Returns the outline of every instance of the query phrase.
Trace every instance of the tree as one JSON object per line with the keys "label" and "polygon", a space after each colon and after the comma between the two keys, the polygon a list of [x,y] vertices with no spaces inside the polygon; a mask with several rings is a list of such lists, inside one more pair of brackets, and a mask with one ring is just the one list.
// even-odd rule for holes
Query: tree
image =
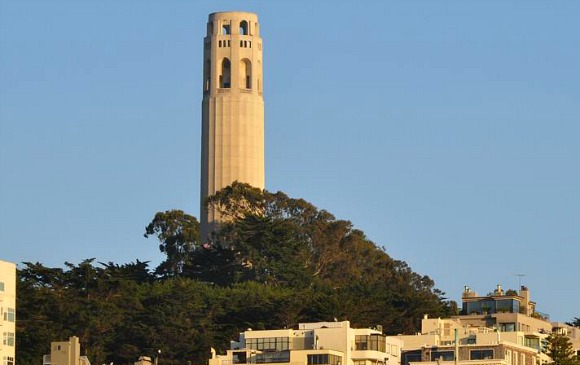
{"label": "tree", "polygon": [[580,327],[580,317],[575,317],[572,321],[568,322],[565,323],[567,324],[574,327]]}
{"label": "tree", "polygon": [[548,356],[553,360],[551,364],[558,365],[580,365],[580,362],[577,357],[574,351],[572,344],[567,336],[557,333],[553,333],[548,336],[547,341],[547,345],[546,352]]}
{"label": "tree", "polygon": [[157,269],[158,273],[164,276],[174,276],[182,273],[184,269],[192,260],[192,254],[200,247],[199,242],[199,223],[196,218],[187,214],[180,210],[170,210],[165,212],[158,212],[152,221],[146,228],[144,236],[156,235],[159,241],[159,248],[161,252],[165,253],[167,258]]}

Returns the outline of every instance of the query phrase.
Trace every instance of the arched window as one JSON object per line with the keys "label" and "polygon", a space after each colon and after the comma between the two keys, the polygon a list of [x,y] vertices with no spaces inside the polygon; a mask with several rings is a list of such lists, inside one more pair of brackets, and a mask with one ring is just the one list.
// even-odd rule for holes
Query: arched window
{"label": "arched window", "polygon": [[225,22],[222,25],[222,29],[221,34],[223,35],[227,35],[231,34],[230,29],[230,24],[229,24]]}
{"label": "arched window", "polygon": [[239,34],[242,35],[248,35],[248,22],[244,20],[245,21],[241,21],[239,27]]}
{"label": "arched window", "polygon": [[249,89],[253,88],[251,87],[252,73],[251,64],[250,60],[246,59],[242,59],[240,62],[239,68],[240,82],[240,87],[242,88]]}
{"label": "arched window", "polygon": [[220,83],[220,88],[230,88],[231,86],[231,67],[230,62],[228,58],[224,58],[221,65],[221,71],[219,79]]}
{"label": "arched window", "polygon": [[213,22],[208,22],[207,27],[207,35],[209,36],[213,35]]}
{"label": "arched window", "polygon": [[206,60],[204,70],[204,91],[209,91],[210,87],[210,81],[211,69],[211,65],[210,60]]}
{"label": "arched window", "polygon": [[[257,87],[258,93],[262,94],[262,84],[260,79],[258,76],[257,81]],[[260,62],[258,59],[258,70],[261,70],[262,68],[261,60]]]}

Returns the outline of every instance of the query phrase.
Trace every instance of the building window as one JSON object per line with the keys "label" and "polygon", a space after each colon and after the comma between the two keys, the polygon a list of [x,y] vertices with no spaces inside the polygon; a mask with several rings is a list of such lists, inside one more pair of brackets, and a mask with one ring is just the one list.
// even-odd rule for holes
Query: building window
{"label": "building window", "polygon": [[15,340],[15,334],[11,332],[4,332],[3,335],[3,345],[8,346],[14,346]]}
{"label": "building window", "polygon": [[368,337],[370,336],[364,335],[356,335],[355,338],[355,350],[368,350]]}
{"label": "building window", "polygon": [[494,358],[493,349],[484,349],[480,350],[471,350],[470,353],[470,360],[475,360],[492,359]]}
{"label": "building window", "polygon": [[229,35],[230,33],[230,25],[225,23],[223,24],[222,25],[222,35]]}
{"label": "building window", "polygon": [[4,320],[7,321],[11,322],[15,322],[15,309],[13,308],[7,308],[7,310],[8,311],[4,312]]}
{"label": "building window", "polygon": [[401,358],[401,365],[409,365],[410,362],[420,362],[422,361],[421,352],[420,350],[412,350],[414,351],[403,352]]}
{"label": "building window", "polygon": [[8,356],[4,356],[3,359],[3,365],[14,365],[14,357]]}
{"label": "building window", "polygon": [[253,88],[251,86],[252,72],[252,68],[250,60],[246,59],[242,59],[240,62],[239,68],[240,82],[240,87],[242,88],[249,89]]}
{"label": "building window", "polygon": [[5,286],[4,282],[0,282],[0,292],[4,292],[5,290]]}
{"label": "building window", "polygon": [[243,20],[245,21],[240,22],[239,33],[241,35],[248,35],[248,25],[247,21]]}
{"label": "building window", "polygon": [[341,363],[341,357],[336,355],[328,354],[310,354],[312,355],[307,355],[307,364],[310,365],[340,365]]}
{"label": "building window", "polygon": [[431,361],[436,361],[440,359],[444,361],[453,361],[455,357],[454,351],[450,350],[446,351],[431,351],[431,357],[430,355]]}
{"label": "building window", "polygon": [[255,357],[249,362],[254,363],[260,364],[281,363],[288,363],[290,360],[290,351],[270,351],[255,355]]}
{"label": "building window", "polygon": [[386,343],[385,336],[377,334],[374,334],[370,336],[370,350],[385,352],[386,350]]}
{"label": "building window", "polygon": [[224,58],[222,62],[221,72],[220,77],[220,88],[230,88],[231,86],[231,67],[229,59],[225,58]]}
{"label": "building window", "polygon": [[499,331],[502,332],[515,332],[515,323],[500,323],[499,326]]}
{"label": "building window", "polygon": [[272,337],[270,338],[260,338],[246,339],[246,346],[248,349],[264,351],[284,351],[289,350],[289,345],[290,341],[289,337]]}

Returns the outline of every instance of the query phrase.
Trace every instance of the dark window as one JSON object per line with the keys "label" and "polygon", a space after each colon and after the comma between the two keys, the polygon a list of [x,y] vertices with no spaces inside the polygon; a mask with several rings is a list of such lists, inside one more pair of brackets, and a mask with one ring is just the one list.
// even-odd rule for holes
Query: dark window
{"label": "dark window", "polygon": [[310,365],[340,365],[341,363],[341,357],[336,355],[328,354],[310,354],[312,355],[307,355],[307,364]]}
{"label": "dark window", "polygon": [[470,360],[478,360],[489,359],[493,359],[494,357],[493,349],[483,349],[481,350],[471,350],[470,353]]}
{"label": "dark window", "polygon": [[355,338],[355,350],[367,350],[369,349],[368,338],[370,336],[362,335],[356,335]]}
{"label": "dark window", "polygon": [[386,343],[385,336],[378,334],[372,334],[374,335],[370,335],[370,350],[385,352],[386,350]]}
{"label": "dark window", "polygon": [[233,352],[232,355],[232,363],[235,364],[246,364],[247,360],[247,353],[244,351],[240,351],[238,352]]}
{"label": "dark window", "polygon": [[239,34],[242,35],[248,35],[248,25],[247,21],[242,21],[241,23],[240,21]]}
{"label": "dark window", "polygon": [[254,359],[251,360],[250,363],[288,363],[290,359],[290,351],[270,351],[259,354],[255,355]]}
{"label": "dark window", "polygon": [[220,78],[220,88],[230,88],[231,86],[231,67],[229,59],[225,58],[224,58],[222,62],[222,66]]}
{"label": "dark window", "polygon": [[431,352],[431,361],[436,361],[441,358],[444,361],[453,361],[454,359],[454,351],[450,350],[442,351],[440,351],[435,350]]}
{"label": "dark window", "polygon": [[403,352],[401,355],[401,365],[409,365],[410,362],[421,362],[422,358],[421,357],[421,351],[419,350],[415,350],[413,351]]}
{"label": "dark window", "polygon": [[290,339],[287,337],[272,337],[270,338],[262,338],[246,339],[246,347],[250,349],[264,351],[284,351],[289,350],[289,345]]}

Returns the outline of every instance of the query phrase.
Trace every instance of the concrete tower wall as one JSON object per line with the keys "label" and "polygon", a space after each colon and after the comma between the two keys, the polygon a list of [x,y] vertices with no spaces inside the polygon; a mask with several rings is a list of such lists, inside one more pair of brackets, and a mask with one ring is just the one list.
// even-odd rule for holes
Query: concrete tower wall
{"label": "concrete tower wall", "polygon": [[206,243],[208,235],[220,219],[216,212],[206,210],[204,204],[206,198],[237,180],[262,189],[265,185],[264,168],[264,116],[262,54],[262,41],[260,37],[258,19],[255,14],[243,12],[221,12],[210,14],[207,26],[207,35],[204,39],[204,65],[202,113],[201,189],[201,208],[200,212],[202,241]]}

